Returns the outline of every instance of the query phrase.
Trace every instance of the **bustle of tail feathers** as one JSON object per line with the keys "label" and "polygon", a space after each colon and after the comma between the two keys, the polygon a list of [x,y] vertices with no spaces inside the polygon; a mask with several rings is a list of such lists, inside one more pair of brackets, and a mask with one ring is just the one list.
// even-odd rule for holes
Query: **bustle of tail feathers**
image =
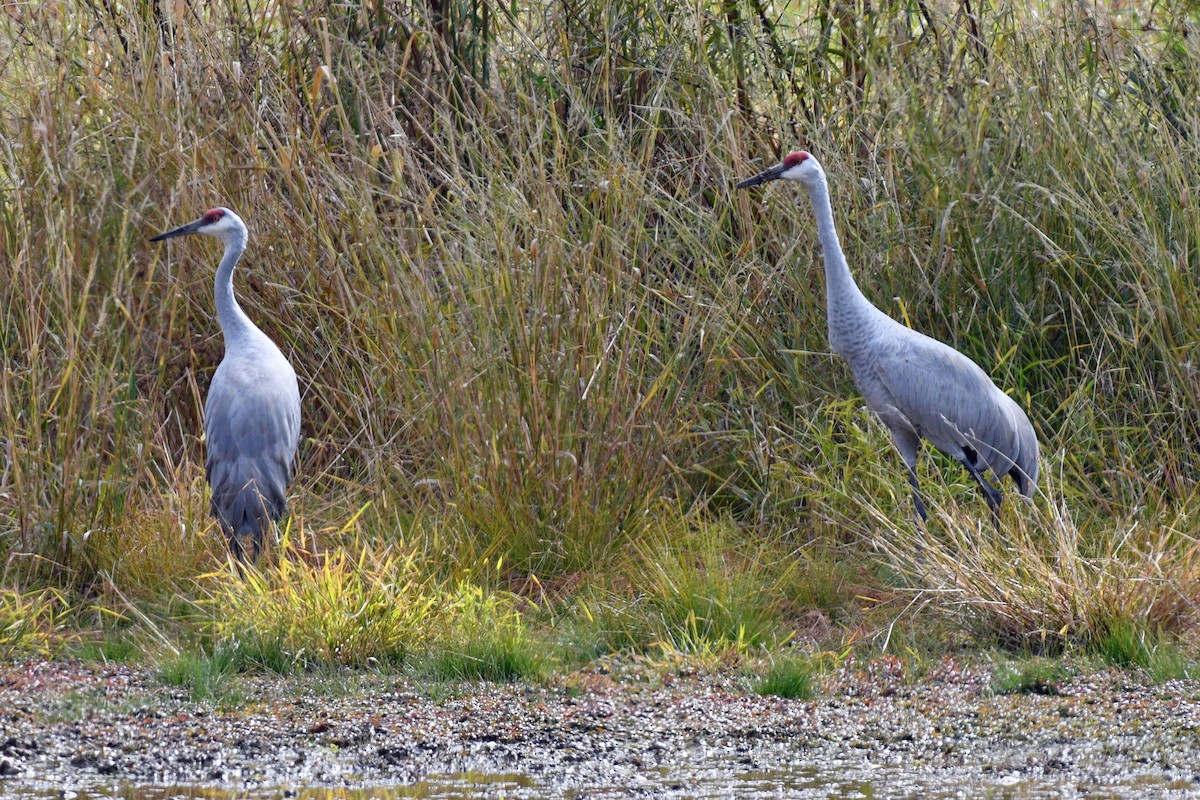
{"label": "bustle of tail feathers", "polygon": [[249,538],[252,546],[250,560],[255,560],[263,548],[265,532],[273,522],[283,517],[287,512],[286,498],[272,499],[261,493],[253,480],[236,492],[224,508],[215,495],[212,499],[211,508],[228,540],[231,551],[239,561],[247,560],[243,539]]}
{"label": "bustle of tail feathers", "polygon": [[1015,482],[1019,492],[1025,497],[1032,498],[1033,496],[1036,484],[1034,475],[1030,475],[1018,465],[1014,465],[1010,470],[1008,474]]}
{"label": "bustle of tail feathers", "polygon": [[1020,453],[1010,473],[1022,495],[1032,498],[1035,492],[1038,475],[1038,466],[1039,446],[1036,436],[1026,416],[1022,410],[1023,425],[1020,431]]}

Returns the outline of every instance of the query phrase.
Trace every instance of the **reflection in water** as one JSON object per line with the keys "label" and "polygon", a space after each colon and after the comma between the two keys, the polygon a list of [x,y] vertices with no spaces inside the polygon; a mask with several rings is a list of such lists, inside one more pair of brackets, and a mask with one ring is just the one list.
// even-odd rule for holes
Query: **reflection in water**
{"label": "reflection in water", "polygon": [[85,789],[64,790],[31,789],[24,792],[17,786],[0,784],[5,798],[36,800],[60,799],[65,800],[351,800],[420,798],[432,800],[474,800],[481,797],[538,798],[549,796],[528,776],[516,774],[487,774],[468,772],[449,776],[433,776],[417,783],[400,786],[384,786],[374,785],[356,788],[348,787],[240,788],[205,786],[116,784],[107,786],[98,784]]}
{"label": "reflection in water", "polygon": [[735,798],[742,800],[781,798],[861,799],[881,797],[918,797],[934,799],[966,797],[1006,799],[1060,798],[1065,790],[1074,795],[1115,800],[1153,795],[1157,797],[1188,797],[1195,787],[1144,776],[1106,782],[1092,787],[1077,779],[1057,779],[1049,775],[1036,778],[1013,774],[982,774],[976,769],[948,772],[917,767],[891,766],[884,768],[798,765],[779,769],[767,769],[713,759],[702,765],[692,764],[685,777],[670,768],[644,772],[635,786],[605,785],[602,775],[592,775],[590,781],[575,781],[576,788],[563,788],[562,781],[550,779],[543,782],[522,774],[469,772],[452,775],[434,775],[416,783],[398,786],[374,785],[362,787],[265,787],[247,788],[171,785],[98,784],[74,790],[36,788],[22,789],[19,785],[0,783],[4,797],[28,800],[300,800],[350,800],[418,798],[429,800],[472,800],[485,797],[521,800],[621,798],[633,795],[672,798]]}
{"label": "reflection in water", "polygon": [[107,786],[98,784],[85,789],[71,790],[30,789],[27,793],[12,785],[3,786],[4,797],[43,800],[58,798],[65,800],[351,800],[421,798],[443,800],[473,800],[480,797],[535,798],[547,796],[528,776],[514,774],[485,774],[470,772],[451,776],[433,776],[417,783],[400,786],[335,787],[243,788],[204,786],[116,784]]}

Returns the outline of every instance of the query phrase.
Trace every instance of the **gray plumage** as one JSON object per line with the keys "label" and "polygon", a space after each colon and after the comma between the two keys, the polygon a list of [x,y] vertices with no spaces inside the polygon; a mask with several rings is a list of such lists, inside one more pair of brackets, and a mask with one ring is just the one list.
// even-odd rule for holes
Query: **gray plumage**
{"label": "gray plumage", "polygon": [[737,184],[739,189],[779,179],[798,181],[806,190],[813,206],[825,264],[829,342],[833,351],[847,360],[854,380],[870,408],[887,427],[907,467],[915,508],[923,520],[927,515],[915,475],[921,438],[925,439],[942,452],[960,461],[981,487],[998,525],[1002,494],[983,477],[990,470],[998,480],[1011,475],[1021,494],[1032,498],[1038,474],[1038,444],[1032,425],[1020,406],[996,386],[977,364],[947,345],[902,325],[876,308],[861,293],[850,272],[835,229],[825,173],[816,159],[806,152],[792,152],[780,164]]}
{"label": "gray plumage", "polygon": [[212,492],[211,508],[229,542],[230,549],[238,560],[246,559],[246,539],[251,547],[251,558],[256,558],[263,547],[264,535],[270,524],[287,514],[286,490],[293,476],[300,429],[300,398],[295,372],[278,347],[248,319],[238,304],[233,292],[232,273],[247,244],[247,226],[228,208],[216,208],[196,221],[151,238],[156,241],[188,234],[207,234],[221,239],[226,247],[216,273],[214,290],[216,310],[224,338],[225,354],[211,381],[205,405],[206,476]]}

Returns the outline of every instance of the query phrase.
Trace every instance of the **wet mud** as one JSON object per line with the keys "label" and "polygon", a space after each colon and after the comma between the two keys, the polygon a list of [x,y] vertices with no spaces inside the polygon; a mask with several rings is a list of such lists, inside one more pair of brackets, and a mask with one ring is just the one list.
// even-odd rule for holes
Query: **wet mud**
{"label": "wet mud", "polygon": [[[1025,694],[995,694],[990,688],[990,666],[946,659],[928,674],[914,680],[899,661],[882,659],[827,675],[811,701],[757,696],[737,671],[666,670],[632,664],[596,667],[539,684],[429,683],[388,675],[283,678],[239,677],[224,700],[192,702],[185,690],[163,686],[145,668],[36,660],[0,665],[0,794],[7,797],[169,796],[162,794],[96,794],[96,786],[186,786],[231,790],[229,796],[302,797],[314,787],[426,787],[389,796],[624,797],[887,797],[1200,797],[1200,681],[1188,680],[1152,685],[1136,674],[1114,670],[1075,678]],[[490,787],[467,793],[432,791],[437,785]]]}

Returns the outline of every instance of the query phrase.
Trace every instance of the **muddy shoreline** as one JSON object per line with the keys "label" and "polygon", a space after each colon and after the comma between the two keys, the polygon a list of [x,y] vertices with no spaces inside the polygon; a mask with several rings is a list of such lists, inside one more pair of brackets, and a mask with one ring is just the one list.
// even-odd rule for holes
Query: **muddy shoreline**
{"label": "muddy shoreline", "polygon": [[238,677],[233,702],[191,702],[185,690],[162,686],[150,672],[132,666],[40,661],[8,663],[0,667],[0,788],[5,797],[48,796],[37,792],[119,784],[183,784],[280,791],[309,786],[339,787],[405,784],[466,773],[521,776],[533,797],[755,797],[787,782],[787,796],[828,796],[833,785],[868,787],[877,796],[962,796],[1017,796],[1200,797],[1200,680],[1152,685],[1134,673],[1113,670],[1077,677],[1033,694],[996,694],[990,690],[990,665],[946,659],[919,680],[905,674],[902,662],[883,659],[827,675],[811,701],[757,696],[738,673],[654,668],[634,664],[598,666],[538,685],[428,684],[398,676],[359,674],[331,678]]}

